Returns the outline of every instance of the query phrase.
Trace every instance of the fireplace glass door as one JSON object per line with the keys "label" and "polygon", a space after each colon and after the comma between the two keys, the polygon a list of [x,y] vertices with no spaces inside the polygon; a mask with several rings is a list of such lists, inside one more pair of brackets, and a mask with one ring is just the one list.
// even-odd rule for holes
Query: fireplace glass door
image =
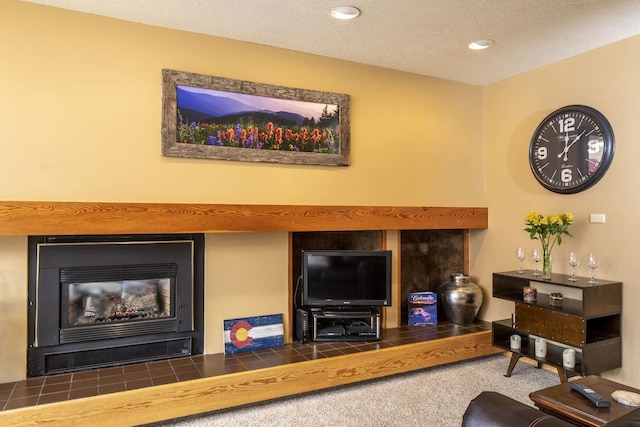
{"label": "fireplace glass door", "polygon": [[106,322],[124,322],[167,317],[171,317],[170,278],[161,278],[157,279],[130,280],[118,281],[69,283],[65,290],[67,303],[65,320],[68,327],[80,326]]}

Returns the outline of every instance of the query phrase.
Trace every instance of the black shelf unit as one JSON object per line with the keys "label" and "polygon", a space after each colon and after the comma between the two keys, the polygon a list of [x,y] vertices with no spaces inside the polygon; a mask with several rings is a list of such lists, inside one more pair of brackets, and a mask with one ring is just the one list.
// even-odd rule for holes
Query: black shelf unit
{"label": "black shelf unit", "polygon": [[[596,375],[621,366],[621,332],[622,282],[599,280],[598,285],[587,284],[588,278],[580,277],[577,282],[568,280],[570,276],[562,274],[553,274],[551,280],[544,280],[539,276],[534,276],[532,271],[527,271],[523,274],[513,271],[493,274],[493,297],[513,301],[515,305],[515,319],[498,320],[492,323],[494,346],[512,352],[512,358],[505,376],[510,376],[519,358],[526,357],[537,361],[539,366],[546,363],[557,368],[561,381],[566,381],[568,376],[579,375]],[[549,294],[538,292],[536,302],[524,302],[522,289],[526,286],[553,288],[559,290],[565,289],[578,296],[574,298],[564,298],[561,306],[551,306]],[[576,366],[571,369],[564,368],[562,355],[565,348],[574,348],[576,352]],[[547,339],[547,354],[544,359],[536,358],[534,350],[535,336]],[[520,335],[522,344],[519,351],[512,350],[510,346],[510,337],[515,334]]]}
{"label": "black shelf unit", "polygon": [[310,311],[311,322],[310,323],[310,336],[313,341],[379,341],[381,336],[380,313],[378,308],[362,309],[326,309]]}

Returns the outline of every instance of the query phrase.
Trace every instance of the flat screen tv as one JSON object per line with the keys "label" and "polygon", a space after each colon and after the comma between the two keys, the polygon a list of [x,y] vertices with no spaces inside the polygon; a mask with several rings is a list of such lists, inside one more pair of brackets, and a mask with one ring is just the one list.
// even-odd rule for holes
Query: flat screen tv
{"label": "flat screen tv", "polygon": [[302,252],[302,305],[312,307],[336,307],[391,306],[391,251],[375,250],[366,251],[358,250],[333,250],[327,251],[311,250]]}

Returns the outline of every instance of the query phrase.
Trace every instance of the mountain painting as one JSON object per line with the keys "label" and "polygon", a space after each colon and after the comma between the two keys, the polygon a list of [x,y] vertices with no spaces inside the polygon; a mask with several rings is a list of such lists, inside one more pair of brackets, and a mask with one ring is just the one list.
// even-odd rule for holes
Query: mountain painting
{"label": "mountain painting", "polygon": [[163,73],[162,154],[171,157],[330,166],[348,166],[350,153],[349,116],[349,95],[265,84],[165,69]]}
{"label": "mountain painting", "polygon": [[176,89],[177,115],[177,143],[181,143],[256,149],[280,150],[335,154],[340,151],[339,134],[339,107],[335,105],[289,100],[178,85]]}

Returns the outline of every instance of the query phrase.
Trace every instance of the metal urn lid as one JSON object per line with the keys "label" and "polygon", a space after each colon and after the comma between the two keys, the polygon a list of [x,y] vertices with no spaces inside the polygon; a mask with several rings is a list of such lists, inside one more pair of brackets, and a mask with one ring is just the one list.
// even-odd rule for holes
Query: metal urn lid
{"label": "metal urn lid", "polygon": [[468,283],[469,281],[469,276],[467,276],[462,273],[454,273],[450,276],[450,280],[456,282],[464,283]]}

